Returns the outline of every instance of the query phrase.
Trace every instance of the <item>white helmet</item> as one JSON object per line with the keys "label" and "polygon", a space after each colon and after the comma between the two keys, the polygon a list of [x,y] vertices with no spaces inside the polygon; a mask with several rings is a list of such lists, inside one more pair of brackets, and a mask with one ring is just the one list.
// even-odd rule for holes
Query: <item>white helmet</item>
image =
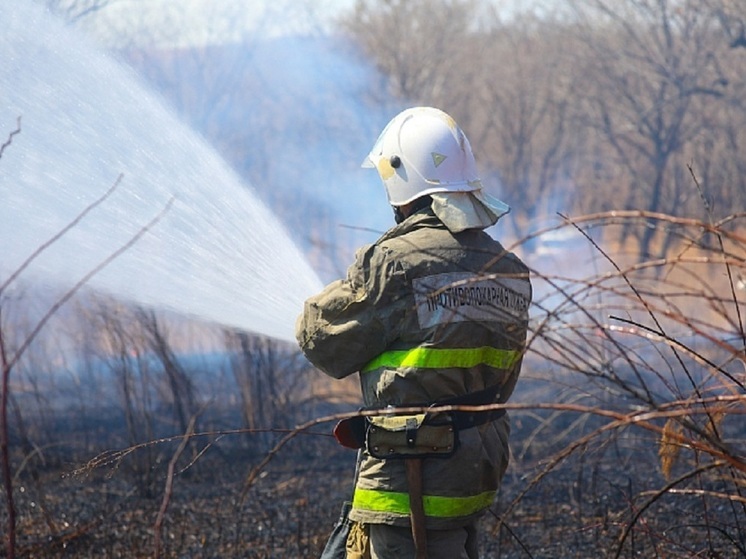
{"label": "white helmet", "polygon": [[470,144],[464,133],[450,116],[441,110],[429,107],[415,107],[403,111],[393,118],[384,129],[364,162],[362,167],[376,167],[384,184],[391,206],[401,206],[425,195],[442,192],[465,192],[478,190],[482,188]]}

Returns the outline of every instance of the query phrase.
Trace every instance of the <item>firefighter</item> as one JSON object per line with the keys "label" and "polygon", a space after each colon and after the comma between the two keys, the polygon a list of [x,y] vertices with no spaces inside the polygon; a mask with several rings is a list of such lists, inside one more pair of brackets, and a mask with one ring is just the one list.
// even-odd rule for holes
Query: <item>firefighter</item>
{"label": "firefighter", "polygon": [[400,407],[505,403],[511,395],[520,372],[527,334],[531,287],[527,266],[484,231],[510,210],[508,206],[483,191],[468,138],[449,115],[432,107],[414,107],[401,112],[388,123],[362,166],[377,168],[397,223],[373,244],[359,249],[345,279],[332,282],[323,291],[307,300],[296,325],[296,338],[305,356],[324,373],[339,379],[358,372],[365,407],[382,413],[338,429],[345,446],[360,446],[346,554],[347,558],[477,558],[477,521],[491,505],[508,464],[509,419],[505,411],[397,414]]}

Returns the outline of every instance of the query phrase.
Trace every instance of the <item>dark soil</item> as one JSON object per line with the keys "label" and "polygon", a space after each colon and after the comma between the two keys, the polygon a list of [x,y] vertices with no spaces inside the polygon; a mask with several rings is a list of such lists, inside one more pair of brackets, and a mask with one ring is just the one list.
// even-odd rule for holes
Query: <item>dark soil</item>
{"label": "dark soil", "polygon": [[[702,475],[676,486],[697,492],[656,494],[666,483],[658,472],[654,447],[644,454],[640,441],[617,438],[571,454],[568,459],[553,466],[537,483],[534,478],[551,464],[546,460],[556,449],[550,445],[522,448],[520,443],[528,438],[531,426],[518,418],[513,436],[515,457],[505,478],[499,502],[482,522],[481,546],[484,558],[689,558],[746,558],[746,508],[731,480]],[[210,445],[197,442],[179,460],[161,532],[161,558],[257,558],[318,557],[344,500],[349,496],[355,452],[341,449],[327,436],[305,436],[292,440],[265,468],[241,501],[241,494],[248,473],[266,456],[267,448],[244,448],[228,437]],[[92,455],[71,459],[60,450],[50,449],[17,457],[14,493],[17,516],[17,557],[51,558],[125,558],[156,557],[156,523],[166,490],[167,466],[176,442],[142,448],[116,461],[91,469],[79,469]],[[2,507],[3,533],[7,524],[7,509]]]}

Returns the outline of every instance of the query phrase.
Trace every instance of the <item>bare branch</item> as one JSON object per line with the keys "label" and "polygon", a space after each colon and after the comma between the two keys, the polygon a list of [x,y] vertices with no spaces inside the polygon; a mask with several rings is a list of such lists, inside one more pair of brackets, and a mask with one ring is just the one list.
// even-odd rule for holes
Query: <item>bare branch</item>
{"label": "bare branch", "polygon": [[97,265],[87,273],[55,303],[51,306],[19,347],[12,359],[9,360],[8,365],[9,369],[13,367],[46,324],[57,311],[97,274],[122,254],[128,250],[145,234],[162,219],[165,214],[169,211],[174,201],[173,197],[156,216],[147,224],[140,229],[132,238]]}
{"label": "bare branch", "polygon": [[155,543],[154,558],[157,559],[161,557],[161,542],[163,523],[173,491],[173,486],[176,464],[181,456],[194,432],[197,416],[195,415],[190,418],[188,427],[182,438],[181,442],[169,462],[164,492],[162,500],[154,526],[155,538]]}
{"label": "bare branch", "polygon": [[12,144],[13,137],[21,132],[21,115],[17,119],[17,128],[10,133],[7,140],[0,146],[0,158],[1,158],[6,148]]}
{"label": "bare branch", "polygon": [[69,223],[55,234],[48,240],[35,249],[32,253],[0,286],[0,296],[11,283],[37,258],[48,248],[78,224],[88,213],[101,204],[117,189],[123,178],[123,174],[120,174],[112,185],[103,195],[88,206],[83,210]]}

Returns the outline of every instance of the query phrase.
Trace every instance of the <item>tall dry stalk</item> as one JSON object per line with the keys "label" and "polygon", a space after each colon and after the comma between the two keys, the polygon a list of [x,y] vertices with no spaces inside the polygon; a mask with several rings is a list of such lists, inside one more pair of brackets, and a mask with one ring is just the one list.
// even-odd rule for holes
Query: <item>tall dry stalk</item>
{"label": "tall dry stalk", "polygon": [[[131,247],[148,231],[160,221],[173,204],[173,198],[150,222],[145,225],[124,244],[94,267],[81,278],[55,302],[46,310],[31,330],[11,353],[7,345],[3,330],[3,325],[0,319],[0,359],[2,363],[2,394],[0,400],[0,456],[2,463],[3,479],[8,520],[6,539],[6,554],[9,559],[14,559],[16,555],[16,513],[13,490],[13,480],[10,453],[8,417],[8,404],[10,393],[10,377],[13,369],[45,326],[64,304],[69,300],[98,273]],[[6,290],[36,258],[77,225],[87,214],[106,201],[119,185],[122,178],[121,174],[109,189],[99,198],[83,209],[77,216],[58,232],[40,246],[0,284],[0,299]],[[17,129],[10,133],[7,141],[0,146],[0,158],[12,141],[14,136],[21,132],[19,116]]]}
{"label": "tall dry stalk", "polygon": [[[593,254],[593,270],[587,275],[571,275],[572,267],[583,267],[577,253],[565,253],[565,260],[549,271],[541,261],[534,266],[535,280],[539,287],[534,309],[534,328],[526,359],[529,369],[547,370],[546,382],[566,384],[568,397],[579,394],[581,401],[597,401],[600,410],[630,411],[626,418],[606,422],[586,433],[566,434],[565,445],[548,459],[502,514],[505,519],[524,497],[573,456],[578,457],[623,436],[638,446],[630,451],[639,470],[628,475],[646,475],[640,458],[650,454],[634,431],[642,428],[656,435],[658,464],[665,483],[659,494],[644,510],[666,498],[700,495],[708,545],[713,545],[715,531],[708,520],[713,500],[725,500],[733,509],[731,528],[736,538],[746,538],[739,519],[746,515],[746,440],[740,427],[746,407],[746,340],[741,309],[745,298],[746,256],[745,213],[735,213],[715,221],[708,206],[706,221],[640,211],[617,211],[567,219],[557,227],[575,229],[591,250],[583,254]],[[678,237],[677,250],[665,257],[639,261],[618,251],[614,254],[603,245],[599,231],[609,240],[615,227],[651,227],[655,230]],[[624,546],[641,545],[629,539],[643,512],[632,515],[622,530],[615,551],[618,557]],[[664,541],[666,537],[645,527],[650,537]],[[724,492],[707,490],[713,483],[722,485]],[[693,473],[674,474],[689,467]],[[588,414],[605,416],[590,409]]]}

